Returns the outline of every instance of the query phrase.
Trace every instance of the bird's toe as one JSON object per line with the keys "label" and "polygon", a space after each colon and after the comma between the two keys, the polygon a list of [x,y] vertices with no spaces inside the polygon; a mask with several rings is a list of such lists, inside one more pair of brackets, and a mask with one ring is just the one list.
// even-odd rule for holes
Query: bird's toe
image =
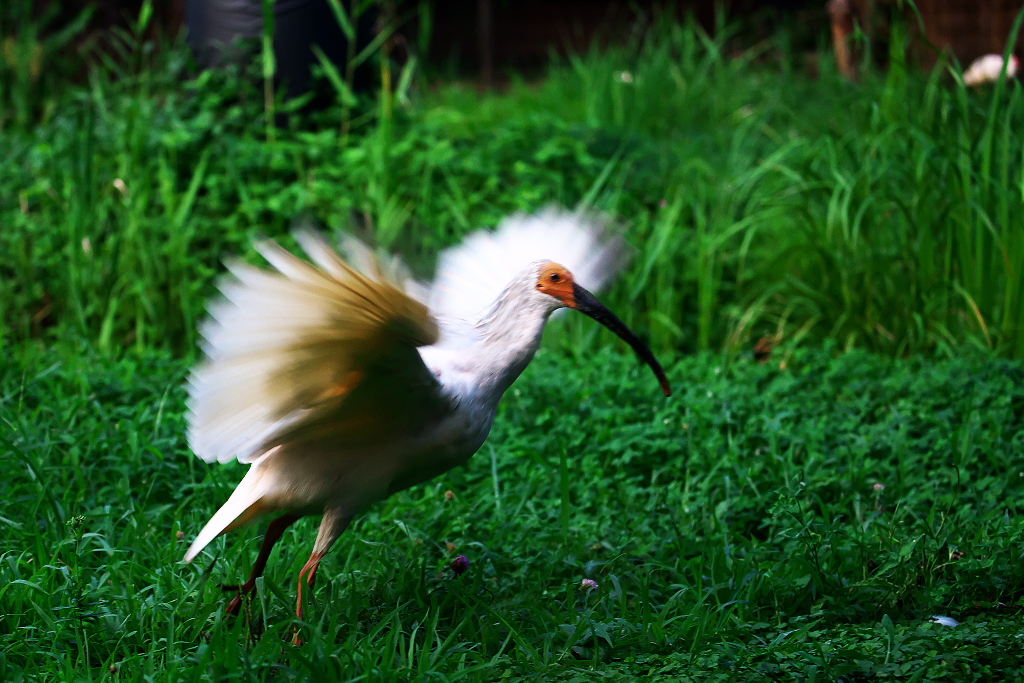
{"label": "bird's toe", "polygon": [[226,613],[232,616],[237,616],[240,612],[241,607],[242,603],[242,595],[238,595],[230,601],[226,609]]}

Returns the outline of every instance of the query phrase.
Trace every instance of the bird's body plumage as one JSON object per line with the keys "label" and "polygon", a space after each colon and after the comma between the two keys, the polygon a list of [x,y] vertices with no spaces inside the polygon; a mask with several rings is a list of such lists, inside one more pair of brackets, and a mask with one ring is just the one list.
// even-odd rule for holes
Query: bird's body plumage
{"label": "bird's body plumage", "polygon": [[[561,307],[574,306],[572,291],[589,296],[572,278],[600,287],[621,263],[622,241],[607,237],[601,221],[551,210],[534,216],[509,218],[496,233],[479,232],[441,256],[438,274],[431,288],[415,284],[398,261],[377,255],[356,242],[347,243],[348,264],[313,232],[296,235],[313,265],[268,241],[258,247],[276,272],[236,263],[221,288],[224,299],[210,308],[211,320],[204,329],[207,358],[190,380],[190,445],[206,461],[252,463],[249,472],[187,550],[189,562],[216,536],[268,515],[288,515],[280,530],[303,514],[324,514],[310,566],[312,570],[355,515],[381,499],[463,464],[482,445],[493,423],[501,396],[534,357],[548,316]],[[275,539],[269,530],[254,578]],[[593,300],[619,327],[625,327]],[[554,272],[547,286],[539,280]],[[635,338],[626,340],[642,353]]]}

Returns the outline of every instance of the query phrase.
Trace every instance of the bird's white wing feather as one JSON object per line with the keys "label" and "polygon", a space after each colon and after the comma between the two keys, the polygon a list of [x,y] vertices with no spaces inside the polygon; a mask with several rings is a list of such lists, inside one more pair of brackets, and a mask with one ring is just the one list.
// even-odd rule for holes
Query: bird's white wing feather
{"label": "bird's white wing feather", "polygon": [[624,241],[610,232],[608,219],[597,213],[571,212],[551,207],[532,215],[517,214],[504,219],[495,231],[483,230],[472,233],[460,244],[444,251],[440,256],[436,276],[430,291],[430,309],[440,322],[445,344],[472,336],[475,323],[480,320],[507,285],[530,264],[540,260],[550,260],[567,268],[582,287],[596,292],[613,277],[625,262]]}
{"label": "bird's white wing feather", "polygon": [[190,376],[190,446],[203,460],[250,462],[273,446],[314,438],[330,438],[342,443],[415,430],[418,418],[443,409],[439,385],[424,365],[416,347],[434,343],[439,338],[436,323],[423,304],[404,292],[406,275],[399,261],[377,259],[369,250],[353,246],[355,258],[366,271],[361,273],[342,260],[321,237],[309,231],[295,235],[316,266],[294,256],[272,241],[261,242],[259,249],[277,272],[235,263],[220,287],[225,298],[210,307],[211,320],[203,327],[207,360]]}

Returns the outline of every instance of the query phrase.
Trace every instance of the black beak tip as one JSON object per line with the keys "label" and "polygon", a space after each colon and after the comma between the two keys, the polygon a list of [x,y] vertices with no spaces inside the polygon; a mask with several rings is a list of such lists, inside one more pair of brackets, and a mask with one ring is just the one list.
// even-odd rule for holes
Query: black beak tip
{"label": "black beak tip", "polygon": [[580,312],[586,314],[599,322],[629,344],[645,363],[653,370],[666,397],[670,397],[672,392],[667,378],[662,368],[647,345],[620,320],[588,291],[580,286],[574,283],[573,287],[574,299],[573,307]]}

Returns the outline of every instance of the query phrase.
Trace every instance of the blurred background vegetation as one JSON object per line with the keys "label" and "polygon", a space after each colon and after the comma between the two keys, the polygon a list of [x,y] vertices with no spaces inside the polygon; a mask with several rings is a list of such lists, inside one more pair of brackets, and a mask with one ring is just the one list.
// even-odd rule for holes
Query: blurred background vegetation
{"label": "blurred background vegetation", "polygon": [[[295,219],[312,219],[403,253],[425,278],[437,250],[515,210],[534,210],[550,203],[594,206],[618,216],[636,252],[631,269],[607,297],[661,352],[719,348],[737,352],[825,338],[889,354],[954,353],[968,344],[1023,358],[1022,99],[1016,81],[969,91],[954,53],[935,46],[924,22],[930,4],[878,4],[851,38],[859,79],[840,76],[831,50],[828,13],[820,2],[744,3],[688,13],[687,5],[608,7],[596,18],[573,19],[571,3],[515,8],[509,3],[330,3],[343,34],[357,35],[358,15],[372,12],[376,32],[336,61],[320,59],[313,93],[287,98],[270,42],[254,43],[251,59],[199,71],[181,35],[182,3],[35,3],[19,0],[0,9],[0,157],[0,340],[87,339],[106,352],[152,346],[187,355],[196,347],[196,327],[226,255],[250,253],[254,234],[285,235]],[[585,344],[585,326],[567,338]],[[309,105],[327,93],[326,108]],[[1018,26],[1006,25],[1012,45]]]}

